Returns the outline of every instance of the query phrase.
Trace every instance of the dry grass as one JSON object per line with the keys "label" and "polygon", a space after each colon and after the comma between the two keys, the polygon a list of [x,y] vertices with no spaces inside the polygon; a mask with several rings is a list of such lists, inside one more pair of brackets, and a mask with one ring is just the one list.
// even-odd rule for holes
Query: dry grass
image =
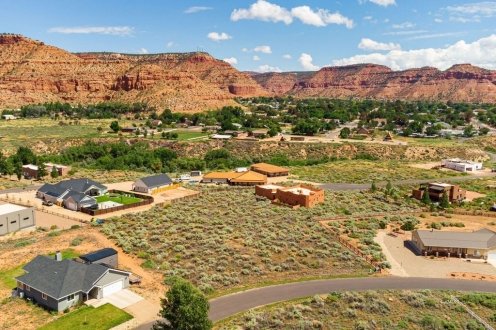
{"label": "dry grass", "polygon": [[[424,290],[426,291],[378,291],[356,292],[332,293],[328,295],[282,303],[248,312],[216,325],[213,329],[220,330],[235,330],[245,329],[249,330],[276,329],[323,329],[327,330],[342,329],[485,329],[462,308],[451,300],[452,293],[462,299],[471,299],[475,297],[475,301],[482,295]],[[486,306],[489,299],[496,300],[496,295],[492,294],[485,301],[472,304],[472,308],[487,320],[492,319],[492,324],[496,325],[492,308]]]}

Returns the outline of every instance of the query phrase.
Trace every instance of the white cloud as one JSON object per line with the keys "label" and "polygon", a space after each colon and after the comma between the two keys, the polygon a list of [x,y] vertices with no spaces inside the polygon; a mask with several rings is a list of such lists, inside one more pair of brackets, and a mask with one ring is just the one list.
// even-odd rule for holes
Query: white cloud
{"label": "white cloud", "polygon": [[427,39],[442,38],[455,36],[459,36],[465,34],[464,32],[448,32],[446,33],[441,33],[425,34],[414,36],[407,39],[412,40],[420,40]]}
{"label": "white cloud", "polygon": [[443,20],[439,18],[435,18],[434,21],[434,22],[438,23],[442,23],[443,21]]}
{"label": "white cloud", "polygon": [[272,52],[271,47],[267,45],[260,45],[262,46],[258,46],[253,49],[256,53],[257,52],[268,54],[271,54]]}
{"label": "white cloud", "polygon": [[258,0],[247,9],[236,9],[231,13],[231,21],[248,20],[257,20],[276,23],[279,22],[283,22],[288,25],[292,23],[296,17],[298,19],[304,24],[316,26],[320,27],[332,24],[344,25],[348,28],[352,28],[354,24],[350,18],[344,16],[338,12],[331,12],[325,9],[320,9],[314,10],[307,6],[301,6],[288,9],[264,0]]}
{"label": "white cloud", "polygon": [[128,36],[134,34],[134,28],[127,26],[102,26],[100,27],[53,27],[48,30],[49,33],[74,34],[96,34],[111,35]]}
{"label": "white cloud", "polygon": [[362,38],[358,46],[358,48],[366,50],[379,51],[383,51],[400,50],[401,48],[400,44],[389,42],[391,43],[384,43],[378,42],[368,38]]}
{"label": "white cloud", "polygon": [[305,24],[319,27],[323,27],[331,24],[344,25],[351,30],[354,24],[352,20],[344,16],[337,12],[335,13],[330,12],[324,9],[318,9],[317,11],[313,11],[310,7],[306,6],[299,6],[301,7],[296,7],[291,10],[293,17],[297,18]]}
{"label": "white cloud", "polygon": [[399,36],[412,35],[426,33],[429,31],[425,30],[410,30],[408,31],[395,31],[391,32],[383,33],[383,35],[390,35]]}
{"label": "white cloud", "polygon": [[262,65],[258,67],[255,71],[262,73],[269,72],[282,72],[282,71],[279,67],[275,67],[265,64],[267,65]]}
{"label": "white cloud", "polygon": [[200,6],[193,6],[188,8],[183,12],[187,14],[192,14],[205,11],[211,10],[213,9],[212,7]]}
{"label": "white cloud", "polygon": [[319,69],[319,67],[313,64],[313,59],[311,55],[306,53],[302,53],[298,61],[303,68],[305,70],[310,71],[314,71]]}
{"label": "white cloud", "polygon": [[173,41],[169,41],[166,45],[167,48],[171,48],[175,45]]}
{"label": "white cloud", "polygon": [[227,40],[232,39],[232,36],[231,36],[224,32],[220,33],[216,32],[209,32],[207,36],[210,40],[218,42]]}
{"label": "white cloud", "polygon": [[488,69],[496,69],[496,59],[494,55],[496,51],[496,35],[491,35],[469,43],[462,40],[443,48],[429,48],[405,51],[398,50],[394,50],[384,54],[376,53],[365,55],[357,55],[352,57],[335,60],[331,63],[334,65],[347,65],[363,63],[374,63],[388,66],[394,70],[401,70],[409,68],[414,68],[426,66],[432,66],[443,70],[448,68],[455,64],[468,63]]}
{"label": "white cloud", "polygon": [[496,17],[496,2],[492,1],[486,1],[482,2],[479,2],[462,4],[445,7],[444,11],[448,12],[450,21],[462,23],[473,22],[480,22],[482,18],[489,18]]}
{"label": "white cloud", "polygon": [[140,49],[139,53],[142,54],[148,54],[149,53],[147,49],[145,48],[140,48]]}
{"label": "white cloud", "polygon": [[254,60],[252,61],[260,61],[260,57],[258,55],[254,55],[252,59]]}
{"label": "white cloud", "polygon": [[293,59],[291,58],[293,57],[289,54],[285,54],[284,56],[283,54],[283,58],[287,60]]}
{"label": "white cloud", "polygon": [[234,65],[238,63],[238,61],[235,57],[231,57],[229,58],[224,58],[223,61],[229,63],[230,65]]}
{"label": "white cloud", "polygon": [[248,52],[249,50],[249,49],[245,47],[246,48],[242,48],[242,52]]}
{"label": "white cloud", "polygon": [[290,13],[287,9],[275,4],[269,2],[264,0],[258,0],[257,2],[252,4],[248,9],[236,9],[232,12],[231,17],[231,21],[237,21],[245,19],[252,20],[259,20],[269,22],[283,22],[286,24],[290,24],[293,22],[293,18]]}
{"label": "white cloud", "polygon": [[386,7],[392,5],[396,5],[396,4],[395,0],[369,0],[370,2],[375,4],[378,5]]}
{"label": "white cloud", "polygon": [[398,24],[394,24],[391,26],[395,29],[410,29],[415,27],[417,25],[411,22],[404,22],[402,23]]}

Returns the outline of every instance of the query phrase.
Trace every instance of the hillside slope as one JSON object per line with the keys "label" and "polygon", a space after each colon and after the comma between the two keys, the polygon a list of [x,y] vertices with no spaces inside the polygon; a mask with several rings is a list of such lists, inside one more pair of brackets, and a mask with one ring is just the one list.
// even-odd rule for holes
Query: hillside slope
{"label": "hillside slope", "polygon": [[469,64],[456,65],[444,71],[429,67],[399,71],[393,71],[389,68],[384,66],[371,64],[362,64],[338,67],[326,67],[316,72],[304,74],[286,73],[277,73],[255,74],[251,76],[268,91],[301,97],[363,98],[388,99],[445,101],[462,102],[479,102],[496,103],[496,71],[487,70],[473,66]]}
{"label": "hillside slope", "polygon": [[192,112],[233,104],[233,98],[239,96],[255,96],[268,94],[248,75],[238,71],[226,62],[218,60],[206,53],[162,54],[150,55],[130,55],[106,53],[88,53],[74,54],[19,35],[0,35],[0,107],[17,107],[25,104],[52,101],[62,101],[72,103],[92,103],[111,100],[117,101],[136,102],[144,101],[160,109],[167,107],[175,111]]}

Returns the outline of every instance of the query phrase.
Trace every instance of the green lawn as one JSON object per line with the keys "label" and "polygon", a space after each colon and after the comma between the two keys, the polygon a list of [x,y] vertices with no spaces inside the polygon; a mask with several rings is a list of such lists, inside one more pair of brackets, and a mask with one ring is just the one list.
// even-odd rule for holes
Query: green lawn
{"label": "green lawn", "polygon": [[85,306],[80,308],[75,311],[63,316],[55,321],[48,324],[38,329],[49,330],[63,330],[67,329],[76,330],[82,329],[87,330],[106,330],[123,323],[133,318],[130,314],[110,304],[106,304],[96,308],[96,309],[90,306]]}
{"label": "green lawn", "polygon": [[176,132],[178,135],[178,140],[182,141],[191,139],[203,137],[208,136],[208,134],[206,133],[200,132],[182,131],[176,131]]}
{"label": "green lawn", "polygon": [[21,268],[24,266],[23,264],[16,267],[9,269],[4,269],[0,270],[0,286],[9,289],[15,288],[17,284],[15,278],[24,274],[24,270]]}
{"label": "green lawn", "polygon": [[[23,267],[24,263],[13,268],[0,270],[0,287],[9,288],[16,288],[16,282],[15,278],[24,274]],[[78,257],[79,253],[76,252],[72,249],[66,249],[62,251],[62,259],[72,259]],[[48,255],[52,257],[56,254],[52,253]]]}
{"label": "green lawn", "polygon": [[100,196],[96,197],[97,203],[100,203],[110,201],[125,205],[137,203],[142,201],[142,199],[130,196],[118,195],[110,194],[112,195],[108,195]]}

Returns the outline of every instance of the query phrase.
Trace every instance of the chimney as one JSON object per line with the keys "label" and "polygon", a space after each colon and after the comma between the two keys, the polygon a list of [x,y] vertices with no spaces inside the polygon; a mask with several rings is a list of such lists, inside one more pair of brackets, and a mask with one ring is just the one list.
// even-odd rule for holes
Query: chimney
{"label": "chimney", "polygon": [[62,255],[60,251],[56,251],[55,258],[56,261],[62,261]]}

